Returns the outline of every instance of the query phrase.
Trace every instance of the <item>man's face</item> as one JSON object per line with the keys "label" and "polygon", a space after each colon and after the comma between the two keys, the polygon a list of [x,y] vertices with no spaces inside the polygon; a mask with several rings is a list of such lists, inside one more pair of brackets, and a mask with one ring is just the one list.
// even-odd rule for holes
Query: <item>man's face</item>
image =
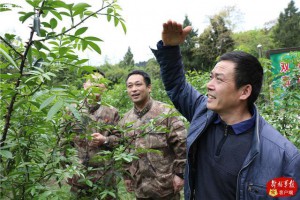
{"label": "man's face", "polygon": [[234,74],[235,70],[235,63],[231,61],[225,61],[227,60],[218,62],[212,71],[210,76],[210,80],[207,84],[208,93],[208,97],[207,108],[216,112],[219,114],[227,114],[232,112],[241,105],[240,97],[242,92],[242,88],[237,90],[234,78],[235,78]]}
{"label": "man's face", "polygon": [[151,89],[151,85],[150,85],[147,87],[145,82],[143,76],[138,74],[134,74],[129,77],[126,83],[127,88],[127,92],[133,103],[137,105],[138,106],[143,107],[147,102],[150,96]]}

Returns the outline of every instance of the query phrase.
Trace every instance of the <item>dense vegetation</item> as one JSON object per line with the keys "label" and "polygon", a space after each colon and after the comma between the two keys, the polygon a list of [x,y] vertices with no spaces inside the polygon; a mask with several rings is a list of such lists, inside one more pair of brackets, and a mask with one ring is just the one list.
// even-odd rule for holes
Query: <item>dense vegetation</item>
{"label": "dense vegetation", "polygon": [[[110,0],[104,0],[99,4],[99,8],[91,8],[87,3],[68,4],[61,1],[49,0],[28,1],[28,3],[35,12],[27,11],[20,12],[20,23],[33,19],[33,25],[29,30],[30,37],[28,41],[21,41],[18,36],[8,33],[0,37],[1,100],[0,105],[1,112],[0,169],[0,198],[5,199],[70,199],[69,186],[65,183],[65,179],[75,174],[83,175],[88,170],[79,165],[76,159],[76,151],[72,148],[68,148],[68,158],[61,154],[65,147],[60,144],[66,141],[71,141],[73,134],[68,125],[75,120],[81,120],[79,113],[73,106],[89,96],[87,92],[82,92],[82,82],[96,68],[106,73],[106,79],[101,81],[107,85],[107,89],[102,96],[102,103],[112,105],[119,109],[122,116],[132,105],[127,95],[124,81],[128,72],[136,68],[143,69],[151,74],[153,85],[152,96],[156,99],[171,104],[163,88],[159,74],[159,66],[154,59],[148,60],[145,65],[141,66],[134,63],[134,56],[129,48],[123,60],[119,63],[114,65],[107,63],[101,66],[88,66],[88,59],[80,59],[75,52],[90,49],[101,54],[100,42],[101,38],[86,35],[87,28],[82,22],[92,17],[104,17],[116,26],[121,26],[126,33],[126,25],[119,12],[120,8],[116,1]],[[296,36],[299,37],[299,13],[292,0],[285,11],[279,15],[278,23],[270,28],[234,33],[227,24],[228,13],[224,12],[215,15],[210,18],[211,25],[199,36],[196,30],[183,46],[185,61],[188,56],[190,61],[187,65],[187,80],[201,92],[206,93],[206,83],[209,77],[208,72],[213,66],[218,56],[225,52],[235,49],[243,50],[258,56],[257,44],[262,44],[265,49],[271,49],[291,47],[289,41],[298,46]],[[273,75],[271,61],[263,55],[260,59],[265,69],[265,80],[262,94],[257,102],[263,116],[275,127],[296,145],[300,149],[300,115],[299,111],[300,99],[300,53],[294,52],[287,58],[282,58],[282,62],[295,64],[289,75],[291,79],[288,87],[275,87],[274,80],[279,78]],[[126,146],[120,146],[112,152],[104,152],[98,159],[111,161],[117,176],[123,176],[122,164],[136,157],[125,152]],[[86,184],[90,185],[99,199],[108,195],[116,196],[115,191],[109,191],[101,185],[94,186],[90,180],[86,180]],[[1,4],[0,11],[4,12],[19,7],[15,4]],[[58,22],[63,20],[71,22],[69,27],[58,27]],[[127,195],[122,185],[119,192],[125,200]],[[294,28],[284,27],[289,34],[279,31],[280,27],[290,25]],[[184,25],[191,24],[186,16]]]}

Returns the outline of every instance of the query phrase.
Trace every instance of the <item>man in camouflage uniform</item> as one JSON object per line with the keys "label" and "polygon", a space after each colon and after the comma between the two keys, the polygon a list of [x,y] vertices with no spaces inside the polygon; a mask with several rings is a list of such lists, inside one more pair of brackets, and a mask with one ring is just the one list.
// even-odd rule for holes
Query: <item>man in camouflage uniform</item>
{"label": "man in camouflage uniform", "polygon": [[154,100],[150,97],[151,87],[151,81],[149,75],[143,71],[139,70],[135,70],[128,75],[126,82],[128,94],[135,106],[126,113],[119,123],[120,126],[128,130],[124,135],[129,143],[130,149],[138,155],[139,159],[132,162],[128,167],[128,175],[124,177],[125,184],[129,192],[134,191],[137,199],[144,200],[180,200],[180,191],[184,185],[183,175],[185,164],[186,144],[186,131],[185,126],[178,116],[174,116],[175,110],[170,108],[170,105]]}
{"label": "man in camouflage uniform", "polygon": [[[73,132],[77,133],[73,140],[73,143],[78,152],[79,162],[86,168],[92,167],[86,175],[85,179],[89,179],[93,184],[94,186],[101,185],[103,188],[112,190],[116,188],[115,177],[108,168],[113,163],[109,163],[109,161],[99,162],[96,157],[101,150],[110,150],[110,147],[116,145],[118,137],[113,128],[119,120],[119,116],[117,108],[100,105],[101,95],[101,90],[105,89],[105,85],[93,82],[89,79],[83,85],[85,91],[91,94],[85,99],[83,103],[78,106],[80,106],[79,110],[81,117],[81,122],[75,123],[73,127]],[[75,193],[77,197],[83,199],[90,196],[92,188],[86,184],[82,177],[75,175],[67,182],[72,186],[71,191]],[[101,133],[106,141],[100,142],[93,136],[98,134]],[[98,74],[94,74],[92,80],[103,78]],[[112,197],[108,197],[105,199],[113,199]]]}

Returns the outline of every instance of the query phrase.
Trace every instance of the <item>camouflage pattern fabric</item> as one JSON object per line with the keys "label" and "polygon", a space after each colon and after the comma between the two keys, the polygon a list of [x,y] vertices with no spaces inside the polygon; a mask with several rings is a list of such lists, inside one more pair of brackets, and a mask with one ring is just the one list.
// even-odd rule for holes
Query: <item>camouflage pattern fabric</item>
{"label": "camouflage pattern fabric", "polygon": [[[130,151],[134,152],[138,155],[139,159],[135,160],[126,167],[129,175],[131,176],[125,176],[124,179],[132,179],[135,192],[137,198],[160,198],[174,193],[173,184],[173,178],[175,174],[183,174],[185,165],[186,147],[186,136],[187,132],[184,124],[175,109],[173,109],[168,105],[158,101],[150,99],[147,106],[145,107],[145,111],[137,112],[134,108],[126,113],[119,123],[120,126],[128,130],[124,135],[125,138],[131,145]],[[170,113],[173,116],[166,118]],[[177,113],[176,117],[174,113]]]}
{"label": "camouflage pattern fabric", "polygon": [[[109,147],[116,145],[120,136],[117,131],[114,131],[113,128],[118,122],[120,117],[119,116],[117,109],[113,107],[101,106],[98,105],[95,109],[95,107],[82,106],[84,107],[80,110],[81,116],[81,121],[73,125],[73,130],[76,134],[73,141],[74,145],[78,152],[78,157],[80,163],[87,167],[94,167],[87,175],[94,184],[98,181],[103,182],[104,179],[110,179],[105,181],[108,185],[107,187],[111,186],[115,186],[115,182],[114,178],[109,171],[106,171],[107,166],[109,166],[107,162],[99,162],[96,158],[96,154],[102,150],[109,150]],[[93,147],[89,145],[91,140],[90,135],[95,132],[99,132],[103,135],[108,137],[109,141],[108,145],[104,145],[97,147]],[[69,179],[68,182],[72,186],[71,191],[76,192],[80,192],[80,190],[86,190],[90,188],[86,184],[81,182],[78,176],[74,175],[73,178]],[[106,172],[105,176],[102,175]]]}

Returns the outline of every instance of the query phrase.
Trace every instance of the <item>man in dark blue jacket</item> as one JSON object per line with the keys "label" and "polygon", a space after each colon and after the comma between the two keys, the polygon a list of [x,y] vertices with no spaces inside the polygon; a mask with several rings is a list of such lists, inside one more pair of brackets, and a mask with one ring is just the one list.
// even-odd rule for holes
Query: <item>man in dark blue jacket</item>
{"label": "man in dark blue jacket", "polygon": [[[185,173],[185,199],[207,200],[244,199],[273,199],[278,194],[284,192],[275,190],[284,183],[277,183],[276,180],[283,180],[289,189],[289,199],[300,200],[300,192],[295,192],[296,186],[300,184],[300,154],[298,149],[260,116],[254,104],[261,90],[263,79],[263,68],[257,59],[253,56],[244,52],[236,51],[224,54],[211,72],[210,80],[207,84],[207,95],[201,94],[186,81],[179,46],[185,39],[187,35],[191,30],[190,26],[183,29],[181,24],[170,20],[163,24],[162,40],[157,45],[158,50],[152,50],[161,68],[161,75],[168,95],[175,106],[190,123],[190,128],[187,140],[187,161]],[[273,180],[271,192],[267,192],[267,183]],[[283,179],[275,179],[283,177]]]}

